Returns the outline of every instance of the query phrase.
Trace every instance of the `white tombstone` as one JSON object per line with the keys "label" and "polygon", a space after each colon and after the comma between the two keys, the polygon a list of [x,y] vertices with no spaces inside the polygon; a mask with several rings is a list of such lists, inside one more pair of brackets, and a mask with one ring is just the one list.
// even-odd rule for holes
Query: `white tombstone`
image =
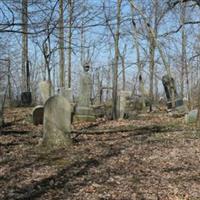
{"label": "white tombstone", "polygon": [[39,84],[39,89],[42,100],[42,103],[45,104],[45,103],[48,99],[48,98],[52,96],[53,92],[52,88],[52,84],[48,81],[41,81]]}
{"label": "white tombstone", "polygon": [[118,109],[119,111],[119,116],[122,120],[124,118],[126,103],[127,96],[128,97],[132,96],[131,95],[131,91],[120,91],[119,98],[119,105],[118,103],[119,107]]}
{"label": "white tombstone", "polygon": [[71,106],[69,102],[63,96],[57,95],[56,96],[50,97],[46,102],[44,106],[44,116],[43,135],[43,139],[42,144],[50,148],[60,148],[69,146],[71,142],[70,136],[71,128]]}
{"label": "white tombstone", "polygon": [[60,88],[60,95],[64,96],[70,103],[73,103],[73,98],[72,89],[71,88],[67,88],[63,87],[64,88]]}

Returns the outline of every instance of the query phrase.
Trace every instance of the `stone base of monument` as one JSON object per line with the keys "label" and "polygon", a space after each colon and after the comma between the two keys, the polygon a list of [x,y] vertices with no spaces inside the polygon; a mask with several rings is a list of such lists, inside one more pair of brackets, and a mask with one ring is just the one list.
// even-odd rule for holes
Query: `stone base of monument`
{"label": "stone base of monument", "polygon": [[171,110],[171,109],[179,113],[183,113],[184,114],[188,112],[188,110],[187,105],[185,105],[182,99],[176,99],[175,102],[175,107],[176,108],[172,109],[172,102],[170,101],[171,102],[167,102],[167,106],[168,110],[172,111]]}
{"label": "stone base of monument", "polygon": [[81,121],[92,122],[96,121],[96,117],[92,108],[86,107],[78,107],[75,109],[75,113],[73,117],[73,121]]}

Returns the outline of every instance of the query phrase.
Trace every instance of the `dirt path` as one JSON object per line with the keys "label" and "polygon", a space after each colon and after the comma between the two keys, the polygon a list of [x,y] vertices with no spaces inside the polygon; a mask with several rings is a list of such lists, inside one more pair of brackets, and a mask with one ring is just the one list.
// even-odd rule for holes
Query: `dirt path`
{"label": "dirt path", "polygon": [[[116,129],[130,126],[138,128],[131,131],[123,132],[96,134],[82,134],[78,136],[72,148],[67,150],[62,149],[58,151],[49,153],[39,152],[37,146],[39,140],[42,136],[41,127],[35,127],[23,120],[19,121],[15,118],[15,122],[12,126],[8,126],[1,130],[0,139],[0,199],[6,199],[10,200],[15,199],[39,199],[44,200],[48,199],[91,200],[117,200],[146,199],[150,200],[165,199],[200,199],[200,134],[190,128],[183,125],[180,119],[171,119],[164,115],[146,115],[135,121],[110,121],[102,123],[96,126],[91,126],[90,131]],[[14,115],[19,116],[21,111],[22,110],[7,111],[7,122],[12,122]],[[27,117],[30,111],[25,109],[22,116]],[[76,124],[75,129],[82,128]]]}

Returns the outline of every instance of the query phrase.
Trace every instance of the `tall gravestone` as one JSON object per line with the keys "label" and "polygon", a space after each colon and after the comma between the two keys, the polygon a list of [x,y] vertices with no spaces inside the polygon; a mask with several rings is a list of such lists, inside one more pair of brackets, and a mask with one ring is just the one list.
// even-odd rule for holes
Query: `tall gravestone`
{"label": "tall gravestone", "polygon": [[61,95],[67,99],[70,103],[73,103],[73,99],[72,90],[71,88],[67,88],[63,87],[64,88],[60,88],[60,95]]}
{"label": "tall gravestone", "polygon": [[164,88],[167,99],[167,105],[168,109],[171,109],[173,107],[172,102],[173,101],[172,96],[174,92],[175,107],[175,110],[179,112],[180,113],[184,113],[188,112],[188,110],[187,105],[184,105],[183,99],[178,96],[176,88],[175,82],[173,78],[168,76],[169,75],[166,75],[162,77],[162,81]]}
{"label": "tall gravestone", "polygon": [[63,96],[57,95],[56,96],[50,97],[46,102],[44,106],[44,119],[43,132],[43,136],[42,145],[51,149],[58,148],[67,147],[70,145],[71,141],[70,135],[71,129],[71,106],[69,102]]}
{"label": "tall gravestone", "polygon": [[89,64],[85,64],[83,67],[83,71],[84,70],[80,77],[79,88],[79,93],[78,104],[76,108],[74,119],[80,121],[94,121],[96,120],[93,109],[91,107],[92,86],[92,80],[90,75],[89,72],[90,67]]}
{"label": "tall gravestone", "polygon": [[119,97],[119,101],[118,101],[119,103],[118,108],[119,116],[122,120],[123,119],[125,115],[125,111],[127,103],[127,97],[130,97],[131,95],[131,91],[120,91]]}
{"label": "tall gravestone", "polygon": [[45,104],[45,103],[48,99],[51,95],[52,96],[53,93],[52,88],[52,84],[48,81],[41,81],[39,84],[39,89],[42,100],[42,103]]}
{"label": "tall gravestone", "polygon": [[174,92],[174,97],[176,100],[177,96],[177,93],[175,83],[173,78],[168,76],[169,75],[166,75],[162,77],[162,81],[164,88],[167,100],[167,106],[169,109],[172,108],[172,96]]}

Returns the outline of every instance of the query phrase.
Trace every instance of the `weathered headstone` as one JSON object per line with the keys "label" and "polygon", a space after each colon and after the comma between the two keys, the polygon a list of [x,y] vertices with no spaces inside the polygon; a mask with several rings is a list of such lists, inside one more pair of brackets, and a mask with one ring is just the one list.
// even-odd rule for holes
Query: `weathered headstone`
{"label": "weathered headstone", "polygon": [[168,76],[169,75],[166,75],[162,77],[162,81],[164,88],[166,96],[168,103],[167,101],[167,106],[169,109],[172,108],[172,95],[174,92],[174,98],[177,98],[177,93],[175,83],[173,78]]}
{"label": "weathered headstone", "polygon": [[23,106],[30,106],[32,102],[32,96],[31,92],[22,92],[21,95],[21,102]]}
{"label": "weathered headstone", "polygon": [[185,115],[185,121],[187,124],[196,123],[198,112],[198,111],[196,108],[195,110],[191,110],[188,114]]}
{"label": "weathered headstone", "polygon": [[42,103],[45,104],[45,103],[48,99],[53,94],[52,87],[51,83],[48,81],[41,81],[39,84],[39,88],[42,99]]}
{"label": "weathered headstone", "polygon": [[36,125],[43,124],[44,112],[44,106],[38,105],[40,106],[37,106],[33,109],[32,114],[33,124]]}
{"label": "weathered headstone", "polygon": [[162,81],[166,95],[167,99],[167,105],[168,109],[171,109],[173,107],[172,102],[173,101],[172,96],[174,92],[175,107],[175,110],[180,113],[186,113],[188,110],[187,105],[184,104],[183,99],[178,96],[176,89],[175,82],[173,78],[168,76],[169,75],[166,75],[162,77]]}
{"label": "weathered headstone", "polygon": [[84,71],[82,75],[81,73],[80,81],[79,92],[78,105],[76,108],[74,119],[80,121],[95,121],[96,119],[93,111],[91,107],[91,103],[92,85],[92,81],[89,72],[88,73],[90,66],[87,64],[83,66]]}
{"label": "weathered headstone", "polygon": [[131,91],[120,91],[119,98],[119,106],[118,108],[119,116],[122,120],[124,118],[127,105],[127,98],[131,96]]}
{"label": "weathered headstone", "polygon": [[56,96],[50,97],[46,102],[44,106],[44,119],[43,132],[43,136],[42,145],[51,148],[49,149],[56,148],[68,147],[71,142],[70,136],[71,128],[71,106],[69,102],[63,96],[57,95]]}
{"label": "weathered headstone", "polygon": [[73,103],[73,99],[72,90],[71,88],[66,88],[62,87],[64,88],[60,88],[60,95],[61,95],[67,99],[70,103]]}

